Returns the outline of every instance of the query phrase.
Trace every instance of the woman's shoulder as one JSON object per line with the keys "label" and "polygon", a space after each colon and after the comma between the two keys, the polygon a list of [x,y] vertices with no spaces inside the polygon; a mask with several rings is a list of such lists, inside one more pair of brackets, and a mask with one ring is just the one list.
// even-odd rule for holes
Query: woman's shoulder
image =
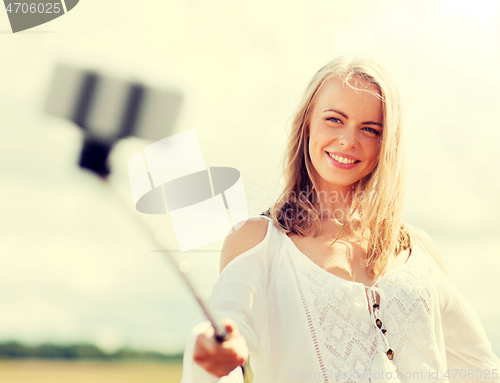
{"label": "woman's shoulder", "polygon": [[444,272],[447,273],[444,263],[434,242],[430,236],[427,232],[420,228],[405,222],[404,224],[406,228],[410,231],[411,243],[411,248],[415,247],[415,242],[418,241],[427,252],[432,256],[435,261]]}
{"label": "woman's shoulder", "polygon": [[270,219],[263,217],[258,217],[256,218],[250,218],[240,222],[233,226],[233,227],[226,237],[223,244],[220,261],[220,271],[222,271],[232,260],[263,242],[267,236]]}

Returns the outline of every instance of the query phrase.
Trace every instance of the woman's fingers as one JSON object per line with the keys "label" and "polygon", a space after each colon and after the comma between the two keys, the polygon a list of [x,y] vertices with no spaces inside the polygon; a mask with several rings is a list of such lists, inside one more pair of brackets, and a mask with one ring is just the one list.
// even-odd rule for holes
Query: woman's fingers
{"label": "woman's fingers", "polygon": [[241,357],[245,356],[243,352],[246,346],[246,342],[244,342],[244,338],[240,335],[228,338],[229,339],[221,343],[217,342],[214,337],[207,337],[206,334],[200,334],[195,345],[195,357],[202,359],[211,357],[212,358],[219,361],[231,358],[238,358],[242,353]]}
{"label": "woman's fingers", "polygon": [[247,362],[248,358],[248,349],[245,338],[238,331],[236,323],[228,318],[221,321],[225,326],[228,332],[228,337],[224,342],[220,343],[215,339],[213,328],[209,328],[203,333],[199,335],[196,341],[193,358],[197,363],[210,373],[219,377],[224,376],[228,374],[237,367]]}

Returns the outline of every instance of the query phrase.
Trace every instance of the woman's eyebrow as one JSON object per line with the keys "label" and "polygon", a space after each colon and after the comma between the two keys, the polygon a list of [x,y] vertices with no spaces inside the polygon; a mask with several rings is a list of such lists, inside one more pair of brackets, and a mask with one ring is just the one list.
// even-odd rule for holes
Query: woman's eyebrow
{"label": "woman's eyebrow", "polygon": [[[331,111],[336,113],[342,116],[347,119],[348,119],[348,116],[344,113],[340,111],[333,109],[327,109],[323,111],[326,112]],[[381,127],[383,127],[383,124],[378,122],[370,121],[365,121],[367,122],[362,122],[362,124],[371,125],[377,125]]]}
{"label": "woman's eyebrow", "polygon": [[333,109],[327,109],[323,111],[325,112],[332,111],[342,116],[347,119],[348,119],[348,116],[344,113],[340,111]]}
{"label": "woman's eyebrow", "polygon": [[367,121],[362,123],[363,124],[372,125],[376,125],[382,127],[383,129],[383,124],[379,123],[380,122]]}

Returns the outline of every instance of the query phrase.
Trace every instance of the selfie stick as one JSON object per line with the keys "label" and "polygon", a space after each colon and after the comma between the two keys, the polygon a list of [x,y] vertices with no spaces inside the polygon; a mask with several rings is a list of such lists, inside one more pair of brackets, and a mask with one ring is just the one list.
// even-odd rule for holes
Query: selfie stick
{"label": "selfie stick", "polygon": [[[116,77],[108,72],[91,70],[68,64],[59,64],[55,67],[43,111],[50,115],[71,121],[83,131],[84,140],[79,162],[80,167],[97,174],[109,187],[114,188],[107,178],[111,172],[107,163],[108,155],[115,143],[124,138],[133,136],[152,141],[157,141],[173,130],[183,99],[183,94],[174,88],[157,88],[129,79]],[[171,251],[163,246],[167,257],[189,289],[214,329],[214,337],[219,342],[226,340],[229,334],[210,308],[200,297],[185,273],[181,270]],[[162,185],[161,191],[164,211],[159,214],[167,213],[165,190]],[[149,212],[136,207],[134,217],[139,220],[138,211],[143,213],[158,214],[159,212]],[[154,231],[144,222],[140,222],[139,226],[144,229],[148,227],[148,234],[154,236]],[[124,201],[119,192],[115,190],[119,200],[130,210],[130,205]],[[227,176],[227,168],[218,168],[223,170],[225,180],[233,178]],[[224,196],[224,202],[227,208],[227,202]],[[152,187],[152,177],[149,181]],[[158,193],[160,188],[154,188]],[[218,194],[223,194],[219,189]],[[201,151],[198,147],[201,159]],[[227,188],[227,184],[222,188]]]}

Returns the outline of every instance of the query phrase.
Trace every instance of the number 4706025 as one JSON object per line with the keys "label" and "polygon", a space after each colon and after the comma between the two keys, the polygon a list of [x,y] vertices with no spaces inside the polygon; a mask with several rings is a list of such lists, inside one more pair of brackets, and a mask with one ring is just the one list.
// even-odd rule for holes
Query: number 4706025
{"label": "number 4706025", "polygon": [[5,10],[9,13],[35,13],[54,13],[56,14],[61,13],[61,8],[59,3],[37,3],[39,4],[33,3],[9,3]]}
{"label": "number 4706025", "polygon": [[467,370],[465,369],[453,369],[451,370],[446,370],[444,376],[444,377],[449,378],[458,379],[459,376],[461,380],[462,379],[473,379],[477,380],[482,379],[488,380],[489,379],[498,379],[498,369],[491,369],[493,370],[487,369],[483,370],[479,369],[476,370],[472,369]]}

